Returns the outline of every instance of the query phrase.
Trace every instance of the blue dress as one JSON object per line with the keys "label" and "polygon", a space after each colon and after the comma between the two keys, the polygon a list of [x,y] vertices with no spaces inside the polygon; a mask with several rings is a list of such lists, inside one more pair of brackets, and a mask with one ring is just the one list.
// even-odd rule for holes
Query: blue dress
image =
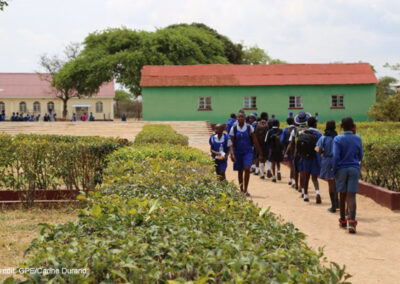
{"label": "blue dress", "polygon": [[[231,141],[229,136],[228,135],[224,133],[221,138],[222,139],[218,139],[218,135],[216,134],[211,135],[210,140],[209,138],[209,143],[213,151],[219,152],[221,148],[221,146],[226,155],[228,155],[228,149],[231,145]],[[216,156],[213,152],[211,155],[215,162],[216,172],[218,174],[219,174],[226,171],[227,167],[227,159],[224,160],[220,160],[216,159]]]}
{"label": "blue dress", "polygon": [[[298,164],[298,169],[300,172],[302,171],[310,173],[313,175],[319,175],[321,170],[321,158],[320,156],[317,152],[312,158],[308,159],[300,158]],[[319,139],[322,135],[322,133],[316,129],[312,128],[308,129],[311,130],[318,136]]]}
{"label": "blue dress", "polygon": [[233,150],[236,160],[233,167],[235,171],[242,171],[246,168],[250,168],[252,164],[253,158],[253,146],[251,140],[251,134],[255,131],[251,125],[249,134],[248,128],[246,122],[243,127],[244,128],[240,128],[239,125],[236,125],[237,129],[236,136],[234,133],[234,127],[232,127],[230,132],[230,136],[235,136],[235,142]]}
{"label": "blue dress", "polygon": [[334,137],[330,136],[323,136],[318,140],[317,145],[323,151],[321,163],[320,177],[324,179],[332,179],[334,176],[332,159],[333,155],[333,143]]}

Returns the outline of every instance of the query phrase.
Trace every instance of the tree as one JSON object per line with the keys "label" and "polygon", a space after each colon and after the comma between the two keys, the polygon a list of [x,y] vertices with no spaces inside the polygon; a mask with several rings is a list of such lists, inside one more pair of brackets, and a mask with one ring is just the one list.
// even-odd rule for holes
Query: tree
{"label": "tree", "polygon": [[243,52],[243,63],[246,64],[254,65],[263,64],[285,64],[286,62],[279,59],[273,59],[262,49],[256,45],[251,47],[246,47]]}
{"label": "tree", "polygon": [[371,118],[375,120],[382,121],[400,121],[400,93],[391,96],[380,102],[376,102],[371,108],[368,113]]}
{"label": "tree", "polygon": [[183,24],[169,27],[152,32],[130,30],[126,28],[110,29],[89,34],[84,41],[84,48],[80,55],[76,58],[65,64],[55,76],[55,82],[61,85],[63,80],[68,84],[73,82],[73,89],[77,90],[79,94],[89,95],[97,92],[102,83],[114,79],[136,96],[141,94],[140,82],[141,70],[144,65],[178,65],[201,64],[227,64],[232,63],[226,54],[235,59],[235,52],[240,53],[241,47],[230,43],[227,38],[218,34],[213,30],[201,24],[187,25]]}
{"label": "tree", "polygon": [[3,11],[4,7],[7,6],[8,6],[8,1],[6,1],[0,0],[0,11]]}
{"label": "tree", "polygon": [[128,102],[132,100],[133,96],[132,94],[123,90],[116,90],[115,93],[114,101],[116,102],[116,116],[118,116],[120,115],[119,106],[121,102]]}
{"label": "tree", "polygon": [[376,87],[376,98],[377,102],[381,102],[393,95],[395,94],[395,92],[391,85],[392,84],[397,82],[397,79],[387,76],[379,79],[379,81]]}
{"label": "tree", "polygon": [[63,111],[62,115],[64,119],[66,118],[68,113],[67,104],[68,100],[74,97],[80,97],[79,93],[77,93],[74,83],[71,81],[62,77],[59,73],[68,63],[69,61],[74,60],[78,57],[81,48],[80,44],[76,43],[71,43],[65,47],[63,57],[64,55],[64,59],[56,55],[49,56],[45,54],[40,57],[40,66],[44,69],[45,73],[38,73],[42,80],[49,82],[49,83],[56,93],[56,97],[63,101]]}

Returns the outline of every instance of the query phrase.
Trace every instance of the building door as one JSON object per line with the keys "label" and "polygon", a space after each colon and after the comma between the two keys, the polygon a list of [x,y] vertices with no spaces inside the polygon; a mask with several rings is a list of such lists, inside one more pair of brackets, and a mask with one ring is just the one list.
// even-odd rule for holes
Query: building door
{"label": "building door", "polygon": [[87,117],[88,115],[88,107],[75,107],[75,111],[77,119],[78,120],[80,120],[82,114],[85,113],[86,113]]}

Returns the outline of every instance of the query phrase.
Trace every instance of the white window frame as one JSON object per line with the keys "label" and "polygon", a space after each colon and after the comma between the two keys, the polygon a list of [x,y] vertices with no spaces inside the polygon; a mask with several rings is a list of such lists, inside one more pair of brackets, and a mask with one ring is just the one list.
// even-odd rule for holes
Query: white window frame
{"label": "white window frame", "polygon": [[289,96],[289,109],[296,109],[303,108],[302,96]]}
{"label": "white window frame", "polygon": [[[34,113],[40,113],[41,111],[41,106],[40,102],[36,101],[33,103],[33,109]],[[38,108],[36,107],[37,105],[38,107]]]}
{"label": "white window frame", "polygon": [[198,102],[198,110],[211,110],[212,108],[212,103],[211,96],[208,96],[204,97],[199,97]]}
{"label": "white window frame", "polygon": [[[22,101],[19,103],[19,112],[22,113],[26,113],[27,111],[27,106],[26,102]],[[22,109],[22,105],[24,105],[24,109]]]}
{"label": "white window frame", "polygon": [[[50,113],[54,111],[55,109],[55,105],[53,101],[51,101],[47,103],[47,111]],[[51,103],[53,108],[51,109],[50,110],[49,106]]]}
{"label": "white window frame", "polygon": [[336,94],[331,96],[331,107],[334,108],[344,108],[344,95]]}
{"label": "white window frame", "polygon": [[96,103],[96,113],[103,113],[103,102],[99,101],[97,102]]}
{"label": "white window frame", "polygon": [[255,96],[245,96],[243,102],[243,108],[248,109],[256,109],[257,107],[257,97]]}

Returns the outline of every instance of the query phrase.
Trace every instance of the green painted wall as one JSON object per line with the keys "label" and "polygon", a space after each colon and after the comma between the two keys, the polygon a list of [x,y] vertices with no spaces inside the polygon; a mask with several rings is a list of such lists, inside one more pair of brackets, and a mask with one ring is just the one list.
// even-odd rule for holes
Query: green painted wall
{"label": "green painted wall", "polygon": [[[247,113],[256,112],[260,114],[263,110],[270,114],[274,113],[279,120],[285,120],[289,111],[289,96],[302,96],[304,111],[312,113],[319,112],[319,121],[325,121],[329,119],[339,120],[345,116],[351,116],[357,121],[365,121],[369,119],[366,113],[375,101],[376,84],[356,85],[290,86],[260,86],[238,87],[143,87],[143,119],[149,121],[184,121],[207,120],[213,123],[225,122],[231,113],[237,113],[243,106],[244,96],[257,96],[257,111],[246,111]],[[199,96],[212,96],[212,111],[198,111],[198,100]],[[344,109],[331,109],[331,97],[335,94],[344,95]],[[296,114],[302,110],[291,110]]]}

